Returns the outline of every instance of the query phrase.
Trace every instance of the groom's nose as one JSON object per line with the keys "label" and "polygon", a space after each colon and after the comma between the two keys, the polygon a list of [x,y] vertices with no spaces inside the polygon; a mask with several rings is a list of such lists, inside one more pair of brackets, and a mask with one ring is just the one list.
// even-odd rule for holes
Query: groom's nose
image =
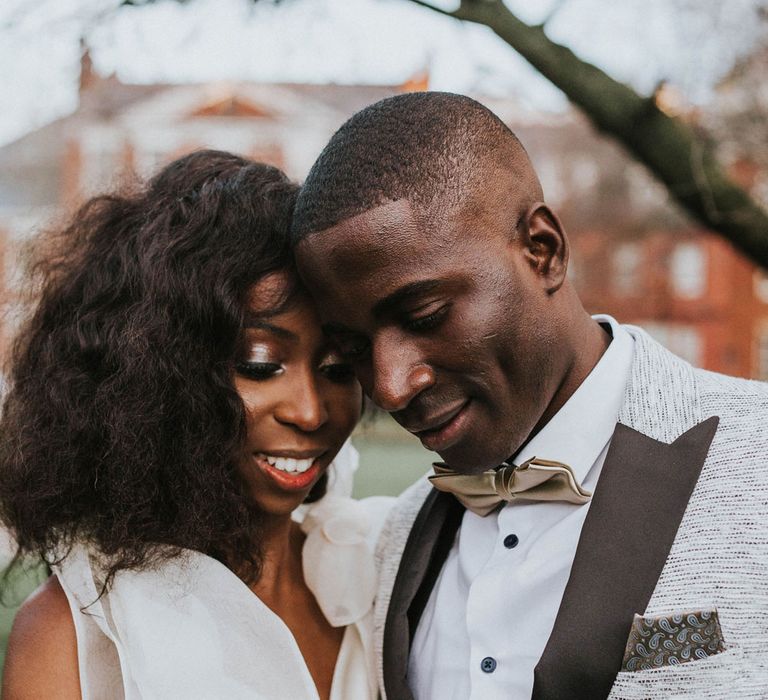
{"label": "groom's nose", "polygon": [[433,385],[435,381],[435,372],[426,362],[416,343],[403,337],[401,334],[383,332],[375,339],[372,349],[370,387],[365,387],[374,403],[384,410],[391,413],[402,410],[419,394]]}

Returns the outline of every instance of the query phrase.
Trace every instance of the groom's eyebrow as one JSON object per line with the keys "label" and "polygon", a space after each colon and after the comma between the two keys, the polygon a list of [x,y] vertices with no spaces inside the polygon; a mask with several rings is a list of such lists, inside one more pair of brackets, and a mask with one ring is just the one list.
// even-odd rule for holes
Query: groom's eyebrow
{"label": "groom's eyebrow", "polygon": [[379,317],[384,316],[394,311],[405,302],[411,299],[432,291],[442,284],[440,280],[431,279],[427,280],[422,280],[406,284],[376,303],[373,307],[373,315]]}
{"label": "groom's eyebrow", "polygon": [[[399,288],[384,298],[375,303],[372,310],[374,317],[381,317],[393,312],[401,305],[414,297],[430,292],[441,285],[441,280],[422,280],[409,283]],[[344,335],[352,334],[356,332],[342,324],[330,322],[322,324],[322,331],[329,335]]]}

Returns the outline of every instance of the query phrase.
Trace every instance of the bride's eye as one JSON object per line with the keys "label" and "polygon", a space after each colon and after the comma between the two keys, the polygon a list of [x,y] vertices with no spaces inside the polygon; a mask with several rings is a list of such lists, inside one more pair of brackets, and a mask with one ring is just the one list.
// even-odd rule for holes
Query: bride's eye
{"label": "bride's eye", "polygon": [[252,342],[243,347],[235,364],[235,369],[237,373],[246,378],[256,381],[263,381],[283,373],[284,368],[280,361],[280,358],[271,344],[260,342]]}
{"label": "bride's eye", "polygon": [[283,369],[281,364],[269,362],[237,362],[234,367],[238,374],[252,380],[261,381],[269,379],[282,373]]}

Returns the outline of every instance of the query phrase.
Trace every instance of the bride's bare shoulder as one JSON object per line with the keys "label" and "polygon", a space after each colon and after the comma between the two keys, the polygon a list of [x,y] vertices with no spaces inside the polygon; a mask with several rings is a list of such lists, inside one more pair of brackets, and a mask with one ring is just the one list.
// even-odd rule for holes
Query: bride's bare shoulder
{"label": "bride's bare shoulder", "polygon": [[7,651],[3,673],[2,696],[5,700],[22,700],[44,697],[55,697],[64,700],[80,698],[76,632],[67,598],[56,577],[52,576],[26,600],[17,613],[8,642]]}

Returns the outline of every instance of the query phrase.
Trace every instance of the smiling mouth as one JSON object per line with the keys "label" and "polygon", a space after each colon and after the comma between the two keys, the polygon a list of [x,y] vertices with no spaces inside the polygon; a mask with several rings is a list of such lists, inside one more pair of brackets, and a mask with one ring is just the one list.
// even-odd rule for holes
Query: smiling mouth
{"label": "smiling mouth", "polygon": [[260,470],[272,480],[281,489],[291,491],[300,491],[311,485],[317,478],[321,470],[321,459],[325,451],[304,456],[308,453],[297,453],[278,455],[263,453],[254,453],[254,459]]}
{"label": "smiling mouth", "polygon": [[278,470],[288,473],[303,473],[311,468],[316,458],[315,457],[303,458],[282,457],[261,453],[256,454],[257,460],[264,460],[272,467]]}
{"label": "smiling mouth", "polygon": [[441,429],[457,416],[469,401],[463,401],[445,412],[434,417],[429,420],[425,421],[421,424],[412,426],[405,425],[407,430],[418,437],[432,433]]}
{"label": "smiling mouth", "polygon": [[446,413],[439,416],[427,423],[428,427],[410,431],[419,438],[425,447],[433,451],[439,451],[448,447],[458,439],[467,421],[467,411],[470,401],[466,400]]}

